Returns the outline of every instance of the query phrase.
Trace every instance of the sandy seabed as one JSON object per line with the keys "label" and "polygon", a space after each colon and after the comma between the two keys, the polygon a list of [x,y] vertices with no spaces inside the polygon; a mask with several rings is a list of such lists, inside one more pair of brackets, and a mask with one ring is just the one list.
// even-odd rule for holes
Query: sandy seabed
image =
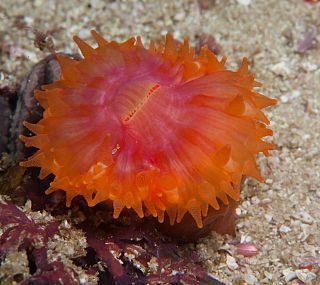
{"label": "sandy seabed", "polygon": [[33,34],[28,27],[50,32],[57,50],[69,53],[78,52],[71,39],[74,33],[93,44],[89,30],[96,29],[108,39],[124,40],[133,35],[141,35],[144,42],[152,38],[158,39],[170,31],[179,41],[186,37],[195,45],[201,35],[212,35],[222,48],[220,54],[228,57],[227,66],[235,70],[244,56],[249,58],[251,72],[255,72],[257,80],[263,83],[262,93],[278,100],[278,106],[265,111],[271,122],[277,147],[268,158],[258,158],[260,168],[267,182],[263,184],[248,179],[242,193],[242,201],[237,211],[237,240],[255,245],[260,251],[253,257],[244,257],[236,254],[234,245],[225,243],[226,237],[213,234],[194,245],[188,245],[186,250],[196,250],[209,272],[227,284],[304,284],[320,284],[318,268],[314,265],[312,271],[298,269],[304,264],[320,260],[320,128],[320,3],[308,3],[302,0],[226,0],[124,1],[51,1],[37,0],[32,1],[6,0],[0,1],[0,85],[18,86],[32,65],[47,55],[33,46]]}

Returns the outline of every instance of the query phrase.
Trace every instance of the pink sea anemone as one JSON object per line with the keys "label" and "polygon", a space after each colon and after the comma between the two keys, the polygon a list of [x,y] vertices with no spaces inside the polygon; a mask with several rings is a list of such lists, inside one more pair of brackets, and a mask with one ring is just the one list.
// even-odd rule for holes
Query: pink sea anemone
{"label": "pink sea anemone", "polygon": [[261,140],[273,132],[265,127],[270,122],[260,109],[275,104],[275,100],[267,98],[252,89],[259,84],[254,80],[254,75],[248,73],[248,63],[245,57],[238,71],[227,71],[224,66],[226,58],[220,60],[206,47],[202,47],[198,56],[186,40],[182,44],[175,42],[170,34],[166,36],[165,41],[156,47],[152,40],[148,48],[144,47],[139,38],[131,38],[124,43],[108,42],[96,32],[91,31],[99,46],[94,49],[77,37],[73,37],[84,57],[80,62],[61,55],[56,55],[62,70],[61,79],[35,92],[35,96],[44,109],[43,117],[36,125],[25,122],[25,126],[36,135],[30,137],[20,136],[26,145],[38,148],[37,152],[21,165],[27,167],[41,167],[40,179],[52,173],[56,175],[46,194],[61,189],[65,191],[68,207],[75,196],[82,195],[90,207],[107,200],[113,202],[114,218],[118,217],[124,207],[133,208],[140,218],[147,214],[158,218],[159,222],[163,222],[165,213],[169,216],[170,224],[181,221],[187,211],[191,214],[200,229],[203,225],[203,218],[207,215],[209,206],[218,211],[221,203],[227,205],[230,199],[238,201],[242,176],[252,176],[258,180],[262,179],[256,166],[256,156],[260,151],[267,155],[269,150],[274,148],[274,144]]}

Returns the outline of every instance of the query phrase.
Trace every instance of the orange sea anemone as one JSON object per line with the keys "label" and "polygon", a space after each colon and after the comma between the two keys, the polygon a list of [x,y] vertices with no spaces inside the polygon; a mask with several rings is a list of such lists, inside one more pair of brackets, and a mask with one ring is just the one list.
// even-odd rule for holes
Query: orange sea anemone
{"label": "orange sea anemone", "polygon": [[272,130],[265,128],[269,121],[260,109],[276,103],[272,100],[252,90],[257,85],[253,74],[248,74],[248,65],[246,57],[238,71],[224,70],[225,57],[220,60],[206,47],[202,47],[198,56],[189,45],[187,40],[178,44],[169,33],[164,42],[157,47],[152,40],[148,48],[144,47],[139,37],[130,39],[123,43],[108,42],[96,32],[91,31],[99,47],[93,48],[77,37],[73,37],[85,58],[79,62],[62,55],[57,55],[62,74],[59,80],[36,91],[35,96],[44,109],[43,117],[37,124],[23,123],[35,135],[31,137],[20,136],[27,147],[34,146],[39,150],[26,161],[19,163],[25,167],[41,167],[40,179],[52,173],[55,177],[46,193],[61,189],[65,191],[67,207],[75,196],[82,195],[90,206],[109,200],[113,201],[114,218],[118,218],[124,207],[133,208],[140,218],[150,214],[163,223],[165,212],[169,216],[170,224],[181,221],[188,210],[200,229],[203,225],[202,220],[207,214],[209,206],[219,210],[219,201],[227,205],[230,198],[238,201],[242,176],[249,176],[262,180],[256,165],[256,156],[260,151],[266,155],[275,146],[261,139],[272,134]]}

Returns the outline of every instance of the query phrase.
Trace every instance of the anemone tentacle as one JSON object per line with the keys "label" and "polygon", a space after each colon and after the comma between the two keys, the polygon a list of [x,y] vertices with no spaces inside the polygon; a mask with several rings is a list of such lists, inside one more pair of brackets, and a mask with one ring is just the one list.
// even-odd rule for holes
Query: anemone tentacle
{"label": "anemone tentacle", "polygon": [[206,47],[202,47],[197,57],[186,39],[183,43],[177,43],[169,33],[164,42],[157,46],[152,40],[148,49],[144,47],[140,38],[132,38],[123,43],[109,42],[93,30],[98,47],[94,48],[77,37],[73,37],[84,57],[80,62],[61,55],[56,55],[61,68],[61,79],[35,92],[35,96],[45,110],[42,119],[36,124],[25,123],[26,127],[35,135],[31,137],[20,136],[27,147],[34,146],[39,150],[26,161],[19,164],[26,167],[41,167],[40,179],[52,173],[56,176],[46,193],[50,193],[60,189],[66,191],[68,207],[75,196],[82,195],[90,207],[107,200],[113,201],[115,219],[119,216],[123,208],[131,208],[141,217],[148,214],[158,218],[159,222],[163,222],[165,213],[169,216],[170,224],[181,221],[186,212],[190,212],[198,227],[202,227],[202,220],[207,214],[209,206],[219,210],[219,200],[226,204],[230,199],[239,200],[241,176],[250,176],[262,180],[256,165],[256,155],[262,151],[265,155],[275,146],[262,140],[266,136],[272,135],[272,131],[265,127],[270,123],[261,109],[275,104],[275,100],[267,98],[252,89],[259,84],[248,71],[248,63],[246,57],[237,71],[225,70],[225,57],[220,60]]}

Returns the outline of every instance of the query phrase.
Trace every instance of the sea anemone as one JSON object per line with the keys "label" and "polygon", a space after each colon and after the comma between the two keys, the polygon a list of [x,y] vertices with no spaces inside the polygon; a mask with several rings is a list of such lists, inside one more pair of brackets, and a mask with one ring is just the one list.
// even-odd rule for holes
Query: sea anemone
{"label": "sea anemone", "polygon": [[132,38],[122,43],[108,42],[96,32],[91,31],[98,45],[95,49],[76,36],[74,40],[80,48],[84,58],[79,61],[57,54],[57,59],[61,67],[61,79],[34,92],[35,96],[44,109],[43,117],[37,124],[23,123],[35,135],[30,137],[20,136],[26,146],[39,148],[36,153],[19,164],[25,167],[42,167],[39,176],[42,180],[51,173],[55,176],[46,192],[48,194],[60,189],[66,191],[66,205],[70,206],[72,199],[81,194],[90,206],[108,200],[113,202],[113,217],[117,219],[124,207],[131,208],[141,217],[152,215],[163,223],[166,212],[171,224],[179,223],[188,211],[200,229],[203,225],[202,219],[207,215],[209,206],[218,211],[221,203],[228,205],[230,199],[239,201],[240,185],[243,176],[249,176],[262,180],[256,165],[256,156],[260,151],[267,155],[274,145],[261,139],[272,134],[272,130],[265,128],[269,121],[260,109],[275,104],[275,100],[268,98],[252,90],[259,84],[249,72],[246,57],[237,71],[225,70],[225,56],[220,60],[206,47],[202,47],[197,56],[186,39],[183,43],[176,42],[170,34],[157,47],[152,40],[148,48],[143,46],[140,37]]}

